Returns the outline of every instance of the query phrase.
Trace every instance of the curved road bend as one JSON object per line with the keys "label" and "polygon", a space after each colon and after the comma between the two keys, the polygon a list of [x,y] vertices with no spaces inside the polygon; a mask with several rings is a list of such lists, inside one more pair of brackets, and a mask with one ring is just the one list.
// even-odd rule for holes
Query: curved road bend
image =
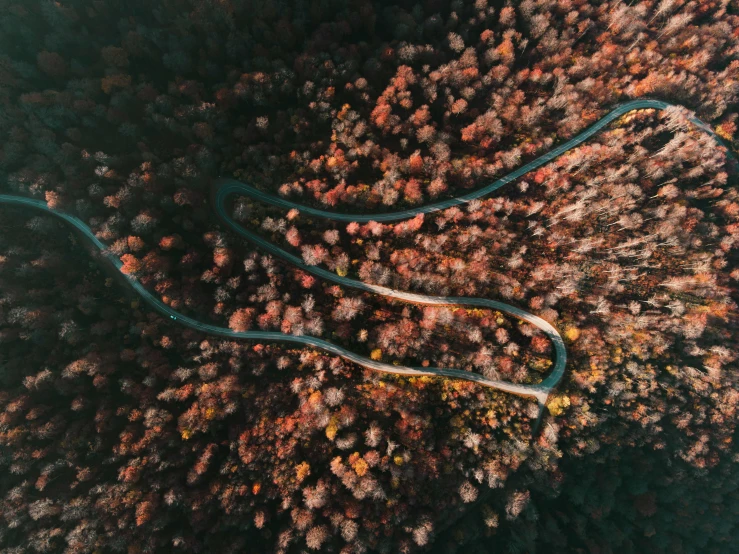
{"label": "curved road bend", "polygon": [[[302,213],[337,221],[356,222],[387,222],[410,218],[422,213],[431,213],[467,203],[475,199],[486,196],[527,173],[547,163],[568,150],[584,142],[616,119],[629,111],[649,108],[662,110],[673,105],[663,101],[645,99],[631,101],[618,106],[589,128],[568,141],[507,175],[480,189],[465,195],[415,208],[383,214],[346,214],[330,212],[298,204],[261,191],[249,185],[230,179],[219,179],[214,184],[214,204],[218,217],[231,229],[254,244],[314,275],[344,286],[408,302],[425,305],[466,305],[492,309],[507,313],[534,325],[544,332],[552,342],[555,353],[555,363],[549,376],[540,383],[528,385],[490,379],[476,373],[448,368],[431,368],[398,366],[369,359],[320,338],[267,331],[251,331],[237,332],[227,328],[205,323],[181,314],[165,304],[137,281],[127,277],[129,283],[143,299],[158,312],[176,322],[204,333],[231,338],[287,342],[319,348],[369,369],[392,374],[419,376],[440,376],[471,381],[496,389],[536,399],[540,407],[539,421],[550,393],[562,379],[566,363],[566,350],[561,336],[551,324],[539,317],[507,304],[487,299],[463,297],[437,297],[404,292],[343,277],[315,266],[309,266],[300,258],[267,241],[260,236],[238,225],[225,211],[226,201],[231,195],[243,195],[268,204],[288,209],[297,209]],[[58,217],[75,228],[95,246],[119,271],[123,264],[117,257],[109,253],[106,247],[83,221],[74,216],[52,210],[43,201],[17,196],[0,194],[0,203],[36,209]],[[701,130],[708,133],[723,145],[721,139],[704,123],[696,118],[690,120]]]}

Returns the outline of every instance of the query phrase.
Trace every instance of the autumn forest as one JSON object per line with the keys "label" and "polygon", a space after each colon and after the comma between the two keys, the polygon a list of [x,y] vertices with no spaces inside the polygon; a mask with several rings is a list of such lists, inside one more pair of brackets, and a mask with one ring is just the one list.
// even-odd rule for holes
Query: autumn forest
{"label": "autumn forest", "polygon": [[[130,0],[1,0],[0,23],[0,554],[185,553],[579,553],[732,553],[739,539],[739,373],[739,6],[730,0],[394,0]],[[406,293],[422,298],[473,298],[493,301],[479,304],[403,300]],[[546,156],[611,115],[612,121],[557,155]],[[536,166],[483,195],[476,192],[536,161]],[[223,183],[238,183],[225,200],[217,194]]]}

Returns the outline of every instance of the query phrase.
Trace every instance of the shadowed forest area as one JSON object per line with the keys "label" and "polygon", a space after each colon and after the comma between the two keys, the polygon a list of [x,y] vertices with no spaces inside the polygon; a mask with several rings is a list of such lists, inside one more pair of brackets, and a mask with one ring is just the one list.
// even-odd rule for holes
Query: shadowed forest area
{"label": "shadowed forest area", "polygon": [[[158,2],[2,0],[0,12],[0,194],[32,198],[82,220],[123,264],[121,275],[77,233],[49,214],[0,203],[0,554],[53,553],[455,553],[731,553],[739,540],[737,421],[739,190],[739,72],[739,8],[729,0],[338,1],[162,0]],[[259,330],[318,337],[374,360],[404,366],[453,368],[519,384],[539,384],[553,367],[553,344],[538,328],[505,312],[467,307],[414,305],[330,283],[259,249],[222,224],[214,212],[211,193],[216,178],[234,178],[292,202],[341,213],[374,214],[408,209],[473,192],[571,139],[623,102],[639,98],[663,99],[674,107],[631,111],[582,144],[491,194],[456,207],[396,222],[336,222],[236,196],[227,207],[233,220],[301,259],[343,277],[423,295],[480,297],[518,306],[556,326],[567,347],[567,367],[536,433],[537,402],[459,379],[380,374],[318,349],[205,335],[155,313],[126,284],[131,278],[185,316],[238,331]],[[724,146],[689,120],[695,115],[712,127]]]}

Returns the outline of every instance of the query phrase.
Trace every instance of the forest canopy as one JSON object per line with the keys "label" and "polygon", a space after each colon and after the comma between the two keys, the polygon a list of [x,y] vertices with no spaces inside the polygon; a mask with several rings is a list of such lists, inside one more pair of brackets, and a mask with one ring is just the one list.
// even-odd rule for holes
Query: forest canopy
{"label": "forest canopy", "polygon": [[[739,475],[736,462],[739,199],[736,156],[739,145],[739,9],[729,0],[338,1],[166,0],[159,2],[6,0],[0,20],[0,194],[39,200],[55,212],[77,216],[106,247],[106,254],[94,253],[81,235],[53,215],[0,203],[0,553],[188,552],[360,553],[431,552],[730,553],[736,543]],[[551,338],[530,323],[502,310],[413,304],[332,283],[255,246],[216,217],[211,193],[218,178],[236,179],[292,203],[339,213],[376,214],[416,208],[478,190],[578,135],[624,101],[660,98],[674,107],[628,111],[590,139],[492,193],[458,206],[398,221],[338,222],[235,195],[226,214],[241,226],[313,267],[361,282],[422,295],[486,298],[519,307],[556,327],[568,351],[565,377],[550,396],[539,428],[537,402],[461,379],[380,374],[319,348],[212,335],[188,328],[156,312],[131,289],[132,280],[185,317],[238,332],[265,331],[321,338],[370,359],[400,366],[451,368],[524,386],[543,382],[556,360]],[[692,121],[695,116],[710,126],[725,146]],[[120,273],[106,262],[106,255],[121,261]]]}

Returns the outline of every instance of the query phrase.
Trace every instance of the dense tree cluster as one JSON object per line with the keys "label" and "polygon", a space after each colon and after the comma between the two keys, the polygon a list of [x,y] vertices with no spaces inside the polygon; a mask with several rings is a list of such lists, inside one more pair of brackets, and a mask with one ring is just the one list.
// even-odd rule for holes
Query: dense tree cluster
{"label": "dense tree cluster", "polygon": [[[549,411],[556,417],[545,424],[534,448],[556,446],[562,461],[534,455],[527,460],[535,477],[528,477],[526,508],[510,527],[497,530],[488,513],[509,514],[509,495],[492,499],[440,542],[440,551],[494,551],[494,544],[518,552],[532,552],[537,546],[554,545],[565,551],[642,551],[730,552],[736,535],[735,526],[713,526],[737,499],[736,449],[734,445],[737,418],[736,337],[736,209],[737,203],[736,173],[730,178],[719,163],[710,174],[702,173],[716,154],[715,148],[701,149],[701,138],[686,139],[685,146],[691,157],[664,157],[683,136],[667,134],[661,147],[651,142],[671,128],[670,113],[660,125],[651,115],[638,113],[622,120],[618,127],[552,164],[561,167],[542,183],[546,198],[537,212],[524,214],[527,229],[547,228],[539,262],[536,248],[529,248],[530,262],[508,275],[519,276],[530,300],[558,296],[556,314],[568,345],[568,385],[550,400]],[[585,149],[609,155],[609,160],[568,171],[569,156],[580,157]],[[613,186],[628,171],[640,185]],[[653,188],[648,186],[655,164],[665,171]],[[520,198],[537,203],[536,187]],[[545,260],[556,261],[544,272]],[[515,480],[510,494],[519,492]],[[506,225],[518,225],[511,216]]]}
{"label": "dense tree cluster", "polygon": [[[84,220],[122,261],[124,278],[82,248],[76,235],[54,219],[0,206],[0,552],[307,552],[536,552],[730,552],[736,542],[737,469],[736,464],[739,201],[736,163],[687,120],[692,109],[736,149],[739,99],[739,13],[728,0],[595,1],[577,0],[368,2],[328,0],[302,1],[23,2],[7,1],[0,24],[0,192],[36,198]],[[408,208],[476,189],[577,134],[621,101],[652,95],[687,107],[630,113],[595,138],[493,194],[466,205],[394,223],[339,224],[237,198],[229,207],[234,219],[312,265],[362,281],[423,294],[486,297],[517,305],[555,324],[565,339],[569,356],[565,380],[551,399],[541,433],[533,437],[534,403],[458,380],[379,376],[323,352],[209,337],[160,319],[129,292],[124,280],[136,279],[178,312],[239,331],[255,329],[323,337],[373,359],[406,365],[452,367],[514,382],[539,383],[552,365],[552,344],[533,326],[497,311],[409,305],[332,285],[258,250],[218,224],[208,196],[213,178],[230,175],[292,201],[334,210],[371,213]]]}

